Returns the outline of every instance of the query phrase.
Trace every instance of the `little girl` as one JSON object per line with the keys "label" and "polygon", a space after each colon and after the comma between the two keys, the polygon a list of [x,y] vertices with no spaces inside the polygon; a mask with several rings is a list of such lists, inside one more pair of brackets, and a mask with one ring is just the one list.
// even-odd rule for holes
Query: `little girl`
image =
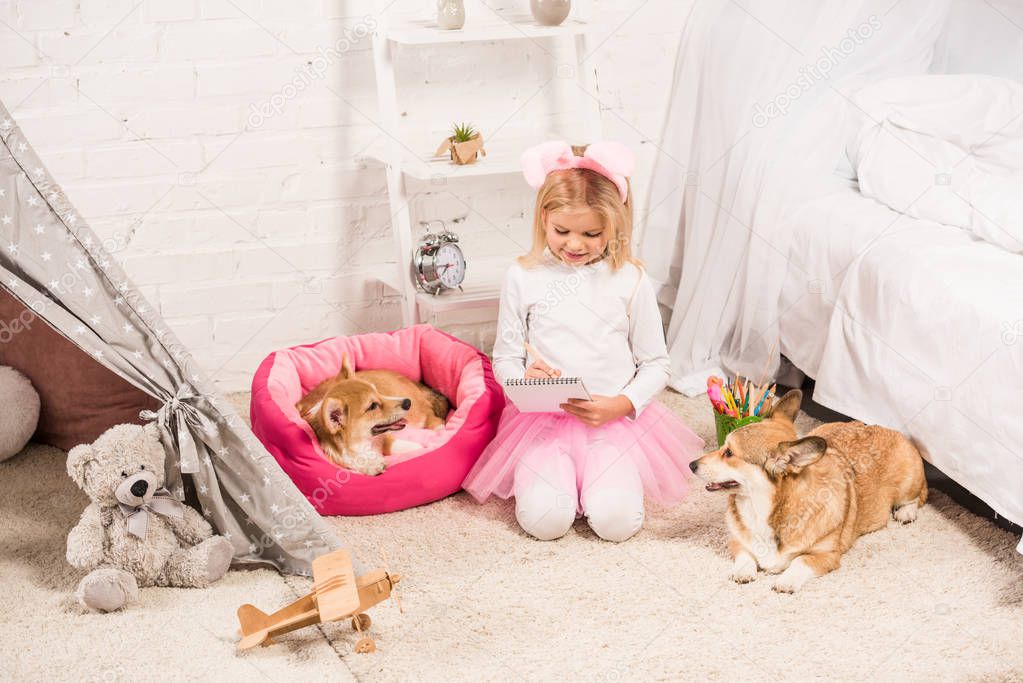
{"label": "little girl", "polygon": [[[493,352],[495,374],[501,383],[510,378],[581,377],[594,398],[562,404],[559,413],[520,413],[509,401],[502,415],[498,432],[465,480],[463,487],[481,503],[492,494],[515,497],[517,521],[526,532],[543,541],[559,538],[567,532],[578,515],[584,515],[595,534],[609,541],[625,541],[641,528],[644,518],[644,493],[665,506],[678,502],[685,495],[688,463],[702,451],[703,443],[679,418],[652,397],[664,388],[669,377],[669,362],[654,290],[638,261],[631,256],[632,204],[628,178],[635,164],[631,151],[621,143],[603,142],[576,149],[563,142],[547,142],[527,150],[522,157],[523,173],[531,186],[538,189],[532,250],[512,265],[502,286],[497,337]],[[527,364],[526,343],[536,356]]]}

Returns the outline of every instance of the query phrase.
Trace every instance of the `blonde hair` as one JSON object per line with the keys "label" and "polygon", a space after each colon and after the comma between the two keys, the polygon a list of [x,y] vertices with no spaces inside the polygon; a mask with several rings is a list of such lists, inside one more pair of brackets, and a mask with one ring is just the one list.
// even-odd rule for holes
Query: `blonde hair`
{"label": "blonde hair", "polygon": [[[528,269],[542,263],[547,242],[543,217],[545,212],[559,211],[567,208],[584,207],[596,211],[601,217],[603,229],[610,232],[604,258],[608,261],[612,270],[616,270],[628,262],[641,267],[642,263],[631,255],[631,244],[633,223],[631,182],[624,203],[616,184],[598,172],[587,169],[566,169],[549,173],[544,183],[538,190],[534,213],[533,242],[530,252],[518,258],[519,264]],[[586,146],[573,146],[573,153],[580,156],[584,153]]]}

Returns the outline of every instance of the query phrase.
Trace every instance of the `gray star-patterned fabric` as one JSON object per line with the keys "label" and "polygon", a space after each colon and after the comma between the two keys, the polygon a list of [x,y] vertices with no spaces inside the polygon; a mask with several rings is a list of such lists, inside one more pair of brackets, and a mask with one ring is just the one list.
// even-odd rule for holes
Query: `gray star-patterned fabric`
{"label": "gray star-patterned fabric", "polygon": [[111,371],[161,402],[158,412],[143,411],[142,418],[157,420],[168,455],[167,487],[180,499],[193,501],[212,525],[235,545],[235,564],[269,563],[286,572],[309,575],[312,558],[343,546],[337,537],[215,388],[151,305],[139,293],[55,183],[5,107],[0,105],[0,285],[56,330]]}

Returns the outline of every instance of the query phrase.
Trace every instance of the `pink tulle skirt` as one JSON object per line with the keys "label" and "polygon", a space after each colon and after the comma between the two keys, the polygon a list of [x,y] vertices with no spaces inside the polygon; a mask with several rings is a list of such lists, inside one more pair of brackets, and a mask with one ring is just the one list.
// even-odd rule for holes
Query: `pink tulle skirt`
{"label": "pink tulle skirt", "polygon": [[573,460],[577,472],[586,472],[588,456],[596,445],[614,447],[634,464],[642,481],[645,496],[664,506],[674,505],[685,497],[690,475],[688,464],[702,453],[704,441],[687,427],[677,415],[656,400],[650,403],[635,421],[620,418],[593,429],[568,413],[521,413],[509,401],[502,414],[497,434],[482,454],[463,482],[463,488],[479,502],[483,502],[492,494],[506,499],[513,495],[516,465],[522,456],[539,448],[550,450],[551,454],[565,453]]}

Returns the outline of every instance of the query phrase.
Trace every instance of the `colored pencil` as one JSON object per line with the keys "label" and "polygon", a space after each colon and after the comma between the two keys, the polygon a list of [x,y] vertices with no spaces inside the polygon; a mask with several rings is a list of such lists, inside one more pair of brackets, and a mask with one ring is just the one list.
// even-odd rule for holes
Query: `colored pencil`
{"label": "colored pencil", "polygon": [[771,409],[777,384],[769,385],[756,383],[737,374],[734,378],[722,378],[710,375],[707,380],[707,393],[713,408],[716,412],[738,419],[753,416],[761,416]]}

